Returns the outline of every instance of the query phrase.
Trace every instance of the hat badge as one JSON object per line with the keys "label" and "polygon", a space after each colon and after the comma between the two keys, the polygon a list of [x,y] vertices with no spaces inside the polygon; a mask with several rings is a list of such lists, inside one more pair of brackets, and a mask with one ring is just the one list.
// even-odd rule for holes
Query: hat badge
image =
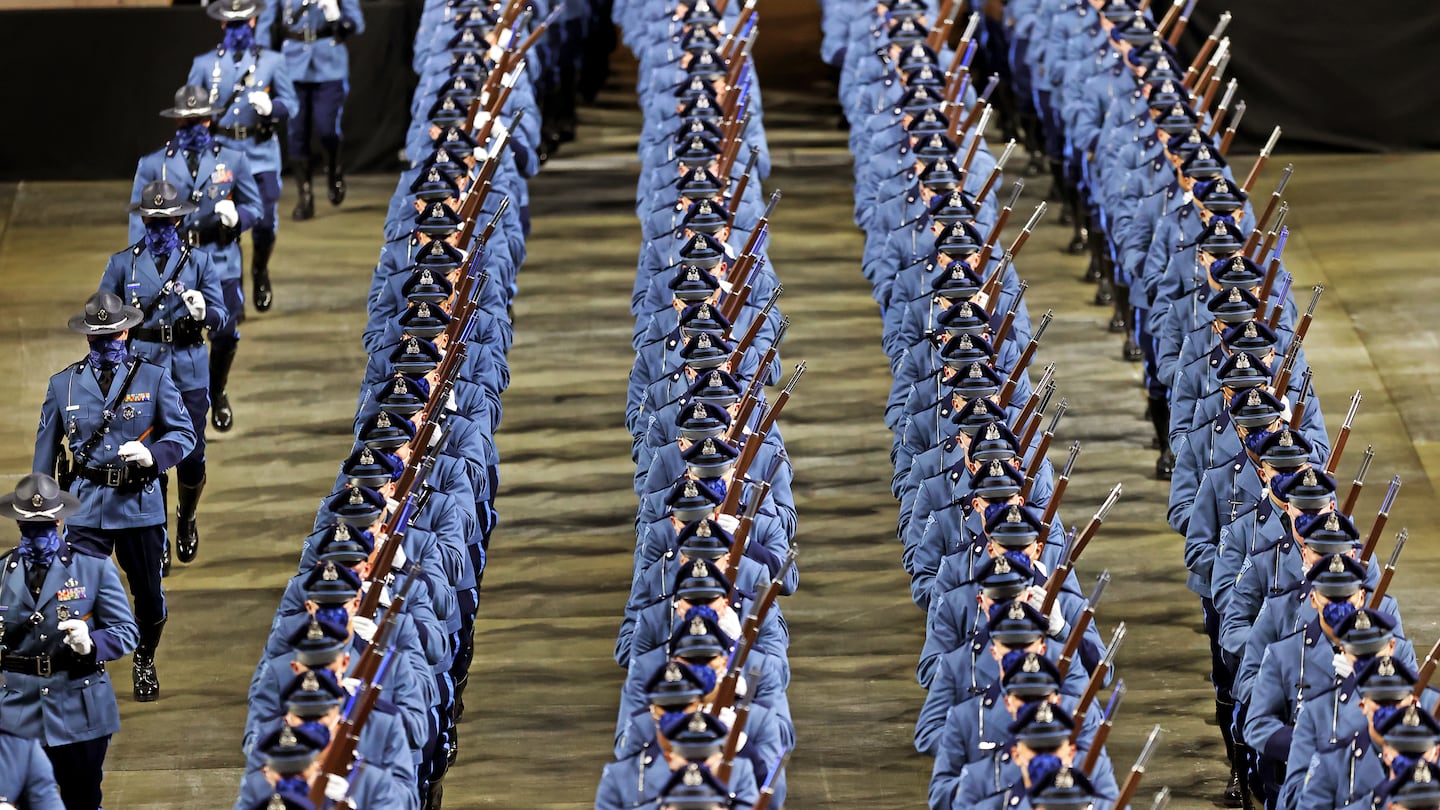
{"label": "hat badge", "polygon": [[1304,474],[1302,480],[1302,484],[1306,486],[1318,486],[1318,480],[1313,469],[1307,469]]}
{"label": "hat badge", "polygon": [[338,571],[333,561],[326,561],[321,577],[323,581],[339,581]]}
{"label": "hat badge", "polygon": [[973,344],[969,335],[967,334],[962,334],[957,345],[962,349],[969,349],[973,348]]}
{"label": "hat badge", "polygon": [[698,496],[698,490],[694,481],[687,481],[683,490],[683,497],[693,498]]}
{"label": "hat badge", "polygon": [[1420,723],[1418,711],[1414,705],[1407,707],[1401,721],[1402,725],[1409,727],[1418,727]]}
{"label": "hat badge", "polygon": [[1325,530],[1334,532],[1340,530],[1340,526],[1337,515],[1332,512],[1328,516],[1324,525]]}
{"label": "hat badge", "polygon": [[1018,524],[1022,522],[1021,512],[1018,505],[1012,505],[1006,514],[1005,523]]}
{"label": "hat badge", "polygon": [[43,496],[37,492],[30,500],[32,506],[36,508],[43,506],[44,502]]}
{"label": "hat badge", "polygon": [[1161,91],[1163,93],[1174,93],[1175,89],[1173,81],[1167,79],[1162,86]]}
{"label": "hat badge", "polygon": [[1217,182],[1214,190],[1218,193],[1223,194],[1231,193],[1227,182],[1223,178]]}
{"label": "hat badge", "polygon": [[1328,570],[1332,573],[1344,573],[1345,569],[1341,555],[1332,555]]}
{"label": "hat badge", "polygon": [[306,633],[306,640],[318,640],[323,638],[323,629],[317,620],[312,618]]}
{"label": "hat badge", "polygon": [[1022,603],[1018,601],[1012,603],[1007,613],[1007,618],[1014,620],[1021,620],[1025,618],[1025,614]]}
{"label": "hat badge", "polygon": [[285,810],[285,802],[279,793],[273,793],[266,805],[266,810]]}
{"label": "hat badge", "polygon": [[[692,715],[688,725],[688,730],[697,733],[706,731],[706,726],[704,714],[697,712]],[[695,778],[699,779],[699,774],[698,769],[692,772]],[[691,778],[691,773],[687,773],[686,778]]]}
{"label": "hat badge", "polygon": [[692,576],[699,578],[704,578],[709,576],[710,574],[708,567],[703,559],[696,561],[692,569]]}
{"label": "hat badge", "polygon": [[694,533],[698,537],[711,537],[712,535],[709,521],[701,521],[698,525]]}
{"label": "hat badge", "polygon": [[412,337],[407,342],[405,350],[405,354],[419,354],[420,352],[419,344],[417,339]]}
{"label": "hat badge", "polygon": [[984,399],[976,400],[973,412],[974,415],[988,415],[988,407]]}
{"label": "hat badge", "polygon": [[[1201,143],[1201,137],[1198,129],[1192,130],[1187,140],[1189,143],[1196,144]],[[1176,115],[1180,115],[1183,111],[1178,103],[1176,106]]]}
{"label": "hat badge", "polygon": [[1427,761],[1422,759],[1416,764],[1413,775],[1413,781],[1418,784],[1429,784],[1433,779],[1431,769]]}
{"label": "hat badge", "polygon": [[366,465],[374,464],[374,456],[370,449],[366,446],[362,451],[359,457],[359,463]]}
{"label": "hat badge", "polygon": [[419,318],[428,318],[432,317],[429,305],[425,302],[421,302],[416,309],[416,316]]}
{"label": "hat badge", "polygon": [[704,455],[714,455],[717,451],[713,439],[708,438],[703,442],[701,453]]}
{"label": "hat badge", "polygon": [[302,679],[301,689],[308,691],[315,691],[319,689],[318,679],[313,671],[307,671]]}
{"label": "hat badge", "polygon": [[697,336],[696,344],[697,348],[711,348],[712,345],[710,337],[707,333],[702,333]]}
{"label": "hat badge", "polygon": [[692,411],[692,419],[697,420],[702,420],[706,418],[707,414],[702,403],[696,403],[696,404]]}
{"label": "hat badge", "polygon": [[164,202],[164,197],[162,193],[157,193],[154,198],[154,206],[161,206]]}
{"label": "hat badge", "polygon": [[393,388],[393,393],[397,395],[404,395],[408,394],[408,385],[402,376],[401,378],[397,378]]}
{"label": "hat badge", "polygon": [[1252,368],[1247,354],[1242,353],[1237,355],[1235,367],[1238,369],[1247,369]]}
{"label": "hat badge", "polygon": [[[683,783],[687,786],[692,787],[697,787],[703,784],[703,776],[697,764],[692,764],[686,767],[685,773],[682,778]],[[691,730],[704,731],[703,719],[702,719],[700,728]],[[697,713],[696,718],[701,718]]]}
{"label": "hat badge", "polygon": [[1196,157],[1199,160],[1208,160],[1212,158],[1208,147],[1201,146],[1197,152]]}
{"label": "hat badge", "polygon": [[1258,338],[1258,331],[1253,321],[1247,324],[1244,333],[1244,337],[1249,338]]}
{"label": "hat badge", "polygon": [[723,387],[723,380],[718,372],[713,372],[709,379],[709,385],[713,387]]}
{"label": "hat badge", "polygon": [[1032,674],[1039,673],[1040,667],[1037,654],[1031,653],[1026,655],[1022,663],[1022,672]]}
{"label": "hat badge", "polygon": [[1042,703],[1035,714],[1035,720],[1040,723],[1048,723],[1053,722],[1054,718],[1053,711],[1048,703]]}
{"label": "hat badge", "polygon": [[998,440],[1000,437],[997,426],[993,423],[986,426],[985,440]]}
{"label": "hat badge", "polygon": [[1004,475],[1004,469],[1000,461],[992,461],[988,474],[993,477],[1000,477]]}
{"label": "hat badge", "polygon": [[1377,674],[1381,676],[1394,676],[1396,671],[1393,662],[1393,658],[1387,656],[1382,658],[1377,668]]}
{"label": "hat badge", "polygon": [[1282,431],[1278,440],[1278,445],[1281,447],[1290,447],[1294,445],[1293,434],[1287,430],[1286,431]]}
{"label": "hat badge", "polygon": [[436,202],[431,209],[431,217],[442,217],[444,212],[442,203]]}
{"label": "hat badge", "polygon": [[363,499],[362,494],[358,488],[352,488],[349,497],[348,503],[352,505],[359,505],[363,503]]}
{"label": "hat badge", "polygon": [[296,746],[298,741],[290,727],[286,726],[282,731],[278,741],[280,746],[291,747]]}
{"label": "hat badge", "polygon": [[983,376],[981,371],[981,367],[979,363],[975,363],[970,366],[968,373],[968,379],[979,379]]}
{"label": "hat badge", "polygon": [[1252,389],[1247,398],[1246,405],[1251,406],[1261,406],[1261,401],[1260,396],[1258,391]]}
{"label": "hat badge", "polygon": [[456,109],[456,106],[453,98],[447,96],[444,101],[442,106],[444,110],[450,111]]}
{"label": "hat badge", "polygon": [[673,683],[681,681],[683,677],[679,669],[678,665],[672,662],[666,666],[663,676],[663,680],[668,683]]}
{"label": "hat badge", "polygon": [[[1229,303],[1241,303],[1243,300],[1239,287],[1231,288],[1227,301]],[[1217,230],[1217,236],[1219,233]]]}
{"label": "hat badge", "polygon": [[335,540],[341,541],[350,540],[350,530],[348,526],[344,524],[337,524],[335,528],[333,536]]}
{"label": "hat badge", "polygon": [[995,558],[993,570],[993,574],[1009,574],[1012,570],[1010,563],[1004,556]]}
{"label": "hat badge", "polygon": [[1371,621],[1366,611],[1361,610],[1356,612],[1356,617],[1353,629],[1360,630],[1366,630],[1371,629],[1372,625]]}
{"label": "hat badge", "polygon": [[105,322],[109,320],[109,315],[108,311],[102,308],[96,311],[96,319],[101,322]]}
{"label": "hat badge", "polygon": [[697,615],[691,620],[689,630],[690,635],[695,636],[705,635],[708,631],[702,618]]}
{"label": "hat badge", "polygon": [[705,303],[695,312],[695,319],[711,319],[711,314],[709,304]]}
{"label": "hat badge", "polygon": [[1063,768],[1057,774],[1055,778],[1054,784],[1056,788],[1067,789],[1074,787],[1074,781],[1072,773],[1069,768]]}

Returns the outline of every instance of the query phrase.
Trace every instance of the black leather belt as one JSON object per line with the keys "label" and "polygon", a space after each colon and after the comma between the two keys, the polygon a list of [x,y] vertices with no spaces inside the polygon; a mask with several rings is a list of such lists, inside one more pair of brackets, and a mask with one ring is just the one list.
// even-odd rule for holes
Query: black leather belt
{"label": "black leather belt", "polygon": [[262,127],[242,125],[238,126],[218,126],[211,128],[214,133],[221,136],[238,140],[267,140],[275,134],[273,126]]}
{"label": "black leather belt", "polygon": [[78,477],[106,487],[116,488],[143,485],[154,480],[159,476],[154,467],[144,468],[134,465],[97,467],[85,466],[77,468]]}
{"label": "black leather belt", "polygon": [[165,324],[157,328],[131,328],[130,337],[135,340],[168,344],[173,344],[183,347],[195,346],[203,344],[202,326],[198,324],[194,326],[177,326],[173,324]]}
{"label": "black leather belt", "polygon": [[285,39],[304,42],[314,42],[322,38],[334,37],[336,28],[328,22],[323,25],[313,29],[308,28],[292,29],[286,29]]}
{"label": "black leather belt", "polygon": [[103,672],[104,664],[93,665],[80,663],[69,656],[57,659],[48,654],[32,656],[11,654],[0,651],[0,670],[45,678],[51,677],[58,672],[73,678],[82,677]]}

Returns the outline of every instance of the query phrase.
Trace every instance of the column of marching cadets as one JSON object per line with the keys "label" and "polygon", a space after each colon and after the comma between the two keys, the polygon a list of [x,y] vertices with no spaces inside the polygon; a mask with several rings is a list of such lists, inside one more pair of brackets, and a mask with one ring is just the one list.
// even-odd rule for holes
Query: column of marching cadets
{"label": "column of marching cadets", "polygon": [[[875,284],[898,383],[889,416],[897,435],[897,495],[902,499],[901,534],[918,604],[930,606],[920,677],[932,690],[917,730],[916,745],[937,755],[931,806],[997,807],[1022,786],[1032,806],[1067,807],[1124,803],[1133,791],[1112,799],[1102,759],[1087,755],[1085,787],[1051,759],[1034,775],[1033,717],[987,719],[988,705],[1003,694],[1017,707],[1035,673],[1001,664],[981,680],[973,673],[1006,621],[996,616],[982,629],[988,589],[1008,582],[984,559],[1056,528],[1024,507],[995,505],[1019,490],[1027,504],[1043,503],[1048,470],[1039,451],[1014,475],[1003,464],[1037,432],[1036,424],[1012,419],[1020,440],[972,412],[998,387],[1006,411],[1030,408],[1012,368],[1027,364],[1030,354],[988,337],[988,324],[1006,312],[996,330],[1023,341],[1024,310],[1012,302],[1022,291],[948,261],[971,255],[995,217],[986,162],[956,135],[979,134],[987,117],[969,96],[972,33],[977,31],[990,65],[1008,80],[995,99],[1002,129],[1027,142],[1034,174],[1048,165],[1074,231],[1071,252],[1088,253],[1099,304],[1115,303],[1114,331],[1125,333],[1124,359],[1144,362],[1147,403],[1161,453],[1156,474],[1171,481],[1169,523],[1185,537],[1184,558],[1211,643],[1215,714],[1232,772],[1222,798],[1228,806],[1300,807],[1440,807],[1440,734],[1430,682],[1440,645],[1419,663],[1388,590],[1407,534],[1402,529],[1384,566],[1375,555],[1401,481],[1394,477],[1367,532],[1356,525],[1355,510],[1373,454],[1368,448],[1347,491],[1334,478],[1361,395],[1356,391],[1332,447],[1301,346],[1324,288],[1316,286],[1300,313],[1284,265],[1287,168],[1258,216],[1248,197],[1280,134],[1276,130],[1242,181],[1225,160],[1244,111],[1234,80],[1226,84],[1228,11],[1188,62],[1175,51],[1195,1],[1176,3],[1159,20],[1128,0],[1010,2],[1001,13],[974,20],[948,61],[944,45],[953,9],[897,0],[875,16],[826,7],[826,56],[839,66],[857,157],[857,220],[868,232],[866,274]],[[1061,590],[1059,616],[1035,615],[1024,641],[1041,628],[1073,634],[1074,614]],[[1074,448],[1045,509],[1049,516],[1076,454]],[[931,227],[937,234],[932,255],[913,250]],[[1062,552],[1067,564],[1088,537],[1084,532]],[[1090,670],[1085,641],[1068,644]],[[1003,766],[1031,756],[1026,774]],[[991,238],[977,252],[989,264]],[[1024,245],[1024,232],[1000,263]]]}
{"label": "column of marching cadets", "polygon": [[640,64],[638,94],[644,116],[639,148],[642,169],[635,202],[644,237],[631,302],[636,356],[627,390],[626,423],[633,436],[634,490],[639,498],[633,580],[614,655],[626,672],[615,735],[615,761],[603,768],[595,808],[656,807],[671,810],[782,806],[785,796],[784,762],[796,739],[788,704],[788,630],[776,598],[793,593],[799,581],[794,548],[796,513],[790,485],[792,471],[776,421],[803,371],[801,363],[772,401],[764,387],[782,381],[777,349],[788,325],[776,303],[782,291],[765,251],[769,217],[779,193],[762,202],[761,182],[769,171],[758,84],[748,55],[758,20],[753,5],[699,0],[691,5],[633,2],[616,4],[615,16]]}
{"label": "column of marching cadets", "polygon": [[427,2],[415,42],[413,67],[420,78],[412,100],[406,150],[412,162],[402,173],[387,211],[383,246],[371,281],[362,343],[369,357],[353,425],[356,440],[303,545],[299,572],[288,584],[252,682],[243,744],[248,760],[237,807],[439,808],[444,776],[457,754],[457,731],[473,648],[474,621],[489,540],[496,525],[497,455],[494,438],[509,377],[506,357],[513,335],[510,313],[528,230],[526,179],[538,169],[539,118],[535,93],[554,50],[540,45],[561,11],[540,3]]}

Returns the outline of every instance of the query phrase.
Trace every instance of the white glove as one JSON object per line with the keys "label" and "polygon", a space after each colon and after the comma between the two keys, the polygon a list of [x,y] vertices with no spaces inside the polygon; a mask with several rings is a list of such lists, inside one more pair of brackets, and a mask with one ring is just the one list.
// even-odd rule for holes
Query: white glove
{"label": "white glove", "polygon": [[185,305],[191,317],[197,321],[203,321],[206,313],[206,304],[202,294],[196,290],[187,290],[181,294],[181,298]]}
{"label": "white glove", "polygon": [[348,780],[335,774],[326,774],[326,784],[324,793],[327,799],[335,803],[343,802],[349,794],[349,784]]}
{"label": "white glove", "polygon": [[[1047,634],[1053,637],[1061,636],[1065,629],[1066,624],[1057,601],[1051,607],[1047,617],[1048,623]],[[1042,609],[1045,596],[1045,590],[1039,586],[1030,586],[1026,593],[1025,601],[1038,611]]]}
{"label": "white glove", "polygon": [[732,707],[725,707],[720,710],[717,717],[727,728],[733,727],[737,716],[736,710]]}
{"label": "white glove", "polygon": [[269,116],[273,110],[273,103],[269,94],[263,91],[254,91],[248,94],[247,99],[248,103],[253,107],[260,116]]}
{"label": "white glove", "polygon": [[88,655],[94,647],[87,624],[82,620],[76,618],[60,622],[57,627],[66,634],[63,642],[79,655]]}
{"label": "white glove", "polygon": [[338,0],[318,0],[318,5],[321,10],[325,20],[332,23],[338,21],[341,17],[341,12],[339,7]]}
{"label": "white glove", "polygon": [[385,497],[386,509],[389,514],[394,514],[400,509],[400,502],[392,498]]}
{"label": "white glove", "polygon": [[135,462],[142,467],[150,467],[154,465],[154,459],[150,450],[140,442],[131,440],[121,445],[118,451],[119,457],[125,462]]}
{"label": "white glove", "polygon": [[1354,671],[1353,663],[1349,659],[1343,652],[1336,652],[1332,660],[1334,670],[1337,677],[1342,679],[1350,677]]}
{"label": "white glove", "polygon": [[17,810],[15,806],[8,802],[0,802],[0,810]]}
{"label": "white glove", "polygon": [[228,199],[224,199],[219,201],[215,204],[214,209],[222,224],[228,227],[235,227],[239,222],[238,211],[233,201]]}
{"label": "white glove", "polygon": [[737,529],[739,525],[739,519],[732,515],[722,514],[716,518],[716,521],[721,528],[727,532],[733,534]]}
{"label": "white glove", "polygon": [[727,610],[719,619],[718,625],[722,632],[723,632],[732,639],[738,639],[741,634],[741,623],[739,618],[733,610]]}
{"label": "white glove", "polygon": [[345,691],[352,695],[356,694],[363,684],[360,679],[352,677],[341,678],[340,684]]}
{"label": "white glove", "polygon": [[439,445],[444,435],[444,430],[437,425],[432,433],[429,447],[433,449]]}
{"label": "white glove", "polygon": [[352,618],[351,626],[354,632],[367,642],[372,641],[377,631],[377,626],[373,620],[360,616],[356,616]]}
{"label": "white glove", "polygon": [[392,562],[392,568],[395,570],[403,569],[408,558],[406,556],[402,546],[397,545],[397,547]]}
{"label": "white glove", "polygon": [[447,394],[444,409],[451,412],[458,412],[458,407],[456,395],[453,387]]}

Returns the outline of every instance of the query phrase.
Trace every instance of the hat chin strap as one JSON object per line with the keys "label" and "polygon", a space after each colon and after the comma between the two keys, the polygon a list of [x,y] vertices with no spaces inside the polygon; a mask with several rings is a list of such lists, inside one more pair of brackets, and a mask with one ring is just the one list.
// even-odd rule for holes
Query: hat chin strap
{"label": "hat chin strap", "polygon": [[20,515],[24,520],[29,521],[38,518],[56,519],[58,512],[63,508],[64,504],[60,504],[50,509],[37,511],[26,510],[16,505],[12,505],[16,513]]}

